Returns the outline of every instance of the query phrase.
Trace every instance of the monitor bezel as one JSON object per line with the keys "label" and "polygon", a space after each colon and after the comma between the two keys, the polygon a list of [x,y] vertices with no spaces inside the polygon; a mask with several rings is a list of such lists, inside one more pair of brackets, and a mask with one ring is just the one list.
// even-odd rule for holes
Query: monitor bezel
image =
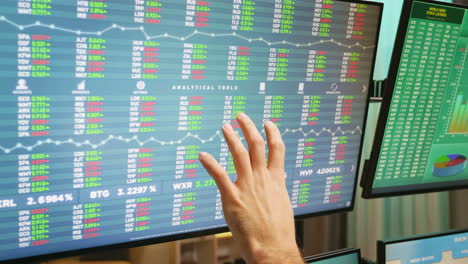
{"label": "monitor bezel", "polygon": [[[439,187],[430,187],[424,188],[424,186],[417,184],[414,185],[423,187],[413,190],[394,190],[382,192],[375,192],[373,186],[381,149],[389,112],[398,72],[402,53],[413,4],[416,1],[453,7],[468,9],[467,6],[430,0],[404,0],[399,24],[394,46],[386,85],[381,106],[374,139],[370,158],[365,161],[362,178],[360,184],[363,189],[362,194],[362,198],[368,199],[377,198],[436,192],[468,188],[468,184],[455,184],[451,186]],[[391,186],[390,188],[397,188],[400,186]]]}
{"label": "monitor bezel", "polygon": [[386,248],[388,245],[401,243],[420,240],[429,239],[437,237],[440,237],[454,235],[464,233],[468,233],[468,229],[461,229],[459,230],[452,230],[445,232],[432,233],[430,234],[416,236],[412,236],[405,238],[393,240],[381,240],[377,241],[377,264],[385,264],[386,260]]}
{"label": "monitor bezel", "polygon": [[359,263],[361,260],[361,253],[360,249],[356,249],[351,248],[347,249],[346,249],[329,252],[323,254],[312,256],[311,256],[304,258],[304,261],[308,263],[313,261],[313,262],[317,261],[321,261],[345,255],[357,253]]}
{"label": "monitor bezel", "polygon": [[[43,261],[67,257],[96,252],[100,250],[106,250],[122,248],[131,248],[169,242],[185,239],[222,233],[229,232],[229,229],[226,225],[225,227],[215,228],[209,228],[201,230],[159,237],[145,239],[141,240],[124,242],[94,247],[85,248],[60,252],[43,254],[34,256],[4,260],[0,260],[0,264],[11,264],[21,262],[26,262]],[[362,132],[359,151],[356,168],[351,206],[337,209],[323,211],[307,214],[296,215],[293,217],[297,220],[302,220],[307,218],[320,216],[338,213],[349,212],[353,210],[355,205],[357,186],[358,183],[359,169],[361,161],[360,157],[362,156],[364,139],[370,99],[370,93],[368,92],[366,97],[364,116],[363,114]],[[340,2],[364,4],[371,6],[380,7],[378,18],[374,52],[373,57],[372,66],[370,70],[369,83],[368,88],[372,85],[378,46],[380,36],[384,4],[382,3],[360,0],[335,0]]]}

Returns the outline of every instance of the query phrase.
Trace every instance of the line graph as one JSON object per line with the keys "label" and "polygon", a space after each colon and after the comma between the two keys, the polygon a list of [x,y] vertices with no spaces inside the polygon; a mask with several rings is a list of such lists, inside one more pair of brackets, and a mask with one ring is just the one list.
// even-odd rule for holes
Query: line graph
{"label": "line graph", "polygon": [[[7,154],[18,149],[24,149],[28,151],[32,151],[36,148],[46,144],[54,145],[58,146],[66,144],[70,144],[77,147],[88,146],[94,149],[96,149],[107,144],[112,141],[119,141],[127,143],[136,142],[140,147],[150,143],[160,144],[160,146],[181,144],[190,139],[194,139],[199,141],[203,144],[215,141],[217,138],[221,142],[225,141],[219,130],[215,134],[210,137],[203,139],[199,135],[190,133],[180,139],[172,141],[163,141],[159,140],[154,137],[145,140],[141,140],[138,136],[128,137],[110,135],[105,139],[97,143],[93,143],[89,140],[85,140],[80,142],[71,138],[67,140],[61,141],[49,139],[41,140],[37,141],[37,143],[28,146],[18,142],[14,147],[8,148],[0,145],[0,150]],[[301,128],[295,129],[287,129],[282,132],[282,137],[286,134],[294,134],[299,133],[306,137],[310,135],[320,136],[325,133],[334,136],[338,134],[355,134],[357,133],[362,134],[362,129],[358,126],[353,130],[344,130],[339,127],[334,131],[327,128],[323,128],[317,131],[313,130],[306,132]],[[265,131],[263,130],[260,132],[265,136]],[[243,141],[246,139],[241,136],[241,140]]]}
{"label": "line graph", "polygon": [[461,49],[465,50],[464,51],[464,55],[462,61],[462,65],[460,67],[460,71],[457,82],[457,87],[461,87],[462,81],[464,74],[463,75],[465,68],[468,57],[468,39],[467,37],[465,41],[467,42],[467,43],[465,47]]}
{"label": "line graph", "polygon": [[329,43],[335,44],[335,45],[348,48],[360,48],[364,50],[374,48],[376,46],[364,46],[358,42],[352,45],[347,45],[333,39],[325,40],[321,40],[316,42],[300,43],[293,43],[285,40],[276,42],[270,42],[262,38],[246,38],[234,32],[230,33],[220,34],[200,32],[196,30],[184,37],[173,36],[167,33],[156,35],[149,35],[146,31],[144,27],[125,27],[115,24],[99,31],[82,31],[69,29],[52,24],[44,24],[37,20],[34,24],[22,25],[18,24],[10,20],[4,16],[0,16],[0,21],[11,25],[22,31],[29,28],[38,27],[47,28],[54,30],[66,32],[78,35],[93,35],[100,36],[112,30],[129,31],[141,31],[147,40],[151,40],[161,38],[169,38],[184,41],[198,35],[212,37],[236,37],[251,42],[263,42],[269,46],[274,45],[288,45],[298,47],[306,47]]}

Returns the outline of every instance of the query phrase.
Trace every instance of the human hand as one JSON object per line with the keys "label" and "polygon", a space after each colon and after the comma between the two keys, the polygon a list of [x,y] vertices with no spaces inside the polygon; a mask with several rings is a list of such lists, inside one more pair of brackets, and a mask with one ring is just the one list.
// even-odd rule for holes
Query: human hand
{"label": "human hand", "polygon": [[200,152],[200,161],[216,182],[221,194],[225,218],[235,239],[240,247],[244,258],[249,263],[271,263],[294,264],[303,262],[295,241],[295,231],[293,211],[287,191],[284,170],[285,148],[280,132],[273,123],[268,122],[264,125],[269,152],[268,157],[268,165],[265,159],[265,142],[252,121],[246,114],[238,114],[237,119],[248,145],[249,152],[244,146],[232,126],[227,124],[223,126],[222,131],[233,157],[234,165],[237,172],[237,181],[233,183],[224,169],[209,153]]}

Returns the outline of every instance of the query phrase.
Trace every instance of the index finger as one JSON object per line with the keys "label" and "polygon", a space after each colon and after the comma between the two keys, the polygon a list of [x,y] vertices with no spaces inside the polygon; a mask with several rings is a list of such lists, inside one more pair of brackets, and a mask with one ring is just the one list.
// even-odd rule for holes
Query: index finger
{"label": "index finger", "polygon": [[232,196],[235,189],[234,185],[231,181],[228,174],[220,164],[209,154],[204,152],[200,152],[199,159],[202,164],[207,171],[212,177],[215,181],[221,194],[224,196]]}

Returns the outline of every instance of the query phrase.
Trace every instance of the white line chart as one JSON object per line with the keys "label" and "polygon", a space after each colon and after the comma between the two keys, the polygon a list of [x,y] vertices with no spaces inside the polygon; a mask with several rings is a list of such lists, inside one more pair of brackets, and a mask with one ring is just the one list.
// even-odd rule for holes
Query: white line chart
{"label": "white line chart", "polygon": [[[465,46],[464,49],[465,50],[464,53],[465,53],[463,57],[463,61],[461,66],[460,67],[460,73],[458,77],[457,83],[457,87],[458,89],[463,85],[461,85],[462,83],[461,82],[464,75],[464,73],[463,75],[465,69],[468,57],[468,43],[467,44],[466,48]],[[468,42],[468,38],[467,37],[467,42]]]}
{"label": "white line chart", "polygon": [[52,24],[44,24],[37,20],[34,24],[22,25],[18,24],[10,20],[4,16],[0,16],[0,21],[11,25],[22,31],[30,28],[37,27],[47,28],[54,30],[80,35],[89,35],[100,36],[112,30],[119,30],[123,32],[128,31],[140,31],[145,37],[148,40],[163,38],[169,38],[184,41],[198,35],[210,37],[236,37],[251,42],[263,42],[269,46],[274,45],[288,45],[298,47],[308,47],[323,44],[330,43],[350,49],[355,48],[360,48],[364,50],[374,48],[376,46],[365,46],[359,43],[356,43],[352,45],[347,45],[333,39],[325,40],[321,40],[316,42],[300,43],[293,43],[285,40],[276,42],[270,42],[262,38],[246,38],[234,32],[230,33],[218,34],[201,32],[196,30],[184,37],[173,36],[167,33],[156,35],[150,35],[146,32],[144,27],[125,27],[115,24],[102,30],[93,32],[68,29]]}
{"label": "white line chart", "polygon": [[[154,137],[144,140],[140,140],[138,136],[128,137],[110,135],[105,139],[97,143],[93,143],[89,140],[85,140],[80,142],[71,138],[67,140],[61,141],[49,139],[41,140],[37,141],[37,143],[28,146],[18,142],[14,147],[8,148],[0,146],[0,150],[7,154],[18,149],[24,149],[28,151],[32,151],[36,148],[46,144],[54,145],[58,146],[66,144],[70,144],[79,147],[87,146],[96,149],[107,144],[112,141],[119,141],[127,143],[135,142],[139,146],[143,146],[150,143],[155,143],[161,145],[161,146],[181,144],[190,139],[194,139],[203,144],[209,143],[215,141],[217,138],[221,142],[225,142],[221,132],[217,131],[213,136],[203,139],[199,135],[190,133],[178,140],[170,141],[163,141],[159,140]],[[339,126],[335,131],[325,128],[317,131],[313,130],[306,132],[301,128],[295,129],[287,129],[282,132],[282,137],[286,134],[294,134],[299,133],[306,137],[310,135],[320,136],[324,133],[334,136],[340,134],[344,135],[349,134],[355,134],[357,133],[362,134],[362,130],[359,126],[352,130],[343,130]],[[265,134],[264,129],[260,133]],[[244,141],[244,138],[240,139]]]}

